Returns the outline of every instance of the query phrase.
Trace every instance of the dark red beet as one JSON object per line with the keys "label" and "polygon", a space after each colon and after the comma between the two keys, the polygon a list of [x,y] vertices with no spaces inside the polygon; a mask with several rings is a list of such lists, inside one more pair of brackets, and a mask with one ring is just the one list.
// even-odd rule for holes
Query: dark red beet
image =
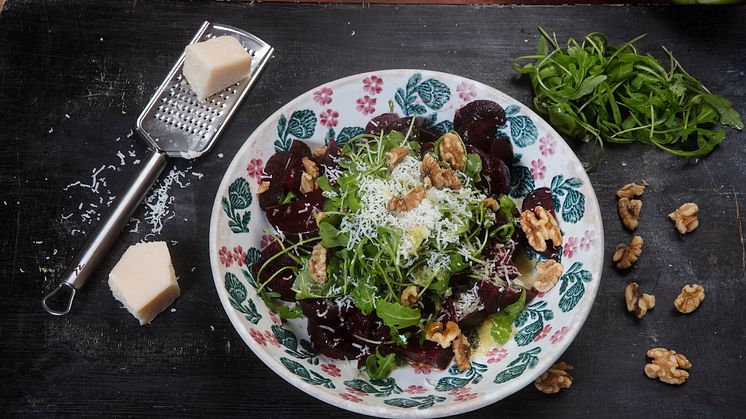
{"label": "dark red beet", "polygon": [[466,146],[468,153],[475,153],[479,155],[482,161],[482,176],[488,180],[493,194],[498,195],[506,194],[509,192],[511,180],[509,167],[501,160],[495,158],[486,152],[468,143]]}
{"label": "dark red beet", "polygon": [[321,174],[324,175],[327,168],[338,168],[338,158],[341,153],[341,149],[336,143],[333,139],[332,139],[327,146],[326,150],[323,156],[316,161],[320,165]]}
{"label": "dark red beet", "polygon": [[[282,300],[289,301],[295,301],[295,293],[291,288],[294,282],[295,278],[291,270],[286,269],[272,279],[265,287],[271,291],[278,292]],[[282,255],[269,263],[261,272],[258,278],[260,283],[264,283],[279,270],[287,266],[292,266],[296,263],[290,257]],[[266,260],[280,252],[282,248],[279,243],[275,241],[262,250],[260,260],[254,266],[254,271],[258,273],[260,268]]]}
{"label": "dark red beet", "polygon": [[282,178],[282,185],[286,192],[291,191],[297,194],[300,194],[300,184],[301,176],[304,170],[302,163],[303,157],[312,158],[312,154],[308,145],[304,142],[298,140],[294,140],[289,151],[290,153],[290,158],[288,162]]}
{"label": "dark red beet", "polygon": [[533,190],[524,200],[522,204],[522,211],[529,210],[533,210],[535,207],[540,206],[552,213],[556,218],[552,197],[551,189],[546,187],[541,187]]}
{"label": "dark red beet", "polygon": [[[416,117],[408,140],[413,141],[417,141],[425,143],[433,142],[438,139],[438,135],[428,127],[424,127],[425,119],[420,116]],[[390,124],[384,133],[387,133],[391,131],[397,131],[405,135],[406,135],[410,127],[412,116],[408,116],[406,117],[402,117]]]}
{"label": "dark red beet", "polygon": [[406,348],[398,345],[383,345],[378,348],[382,356],[391,353],[395,353],[401,357],[411,362],[418,362],[443,370],[447,368],[454,354],[452,348],[443,348],[439,345],[430,341],[426,341],[421,345],[416,341],[412,341]]}
{"label": "dark red beet", "polygon": [[262,181],[270,181],[270,186],[268,190],[258,195],[260,208],[264,210],[270,206],[277,205],[284,196],[285,192],[282,186],[282,179],[284,175],[287,164],[290,158],[290,151],[281,151],[274,154],[267,160],[262,177]]}
{"label": "dark red beet", "polygon": [[491,314],[497,312],[499,308],[499,300],[503,292],[497,287],[491,283],[487,281],[480,281],[479,286],[477,292],[482,302],[484,303],[486,311]]}
{"label": "dark red beet", "polygon": [[302,196],[296,201],[286,204],[277,205],[266,208],[265,212],[268,220],[274,227],[287,235],[299,235],[319,231],[313,214],[315,209],[320,209],[323,204],[322,190],[318,188]]}
{"label": "dark red beet", "polygon": [[468,314],[461,319],[458,323],[459,327],[463,330],[471,329],[480,325],[486,318],[489,314],[487,310],[483,309]]}
{"label": "dark red beet", "polygon": [[512,166],[514,158],[513,146],[510,140],[506,138],[498,138],[490,142],[490,150],[489,148],[490,155],[500,160],[505,163],[508,167]]}
{"label": "dark red beet", "polygon": [[337,304],[337,300],[318,298],[320,299],[303,299],[298,302],[304,315],[311,321],[321,324],[332,326],[338,326],[342,324],[346,316],[355,308],[350,304]]}
{"label": "dark red beet", "polygon": [[346,317],[345,327],[349,330],[351,334],[354,334],[370,340],[381,341],[388,340],[390,337],[390,328],[387,326],[374,314],[364,315],[360,310],[355,308]]}
{"label": "dark red beet", "polygon": [[[497,305],[500,310],[504,309],[511,304],[512,304],[519,300],[522,292],[522,290],[514,288],[505,288],[501,293],[500,297],[498,298]],[[528,296],[529,292],[527,292],[527,302],[528,300]]]}
{"label": "dark red beet", "polygon": [[497,137],[497,127],[506,123],[506,119],[504,110],[500,105],[493,101],[485,100],[477,100],[469,103],[456,111],[453,122],[455,130],[460,134],[465,143],[469,143],[481,148],[488,153],[490,149],[490,142]]}
{"label": "dark red beet", "polygon": [[537,296],[539,292],[536,290],[532,288],[532,289],[526,291],[526,304],[528,304]]}
{"label": "dark red beet", "polygon": [[391,131],[390,126],[401,117],[396,113],[383,113],[371,119],[366,126],[365,133],[375,135],[380,135],[383,130],[384,134]]}
{"label": "dark red beet", "polygon": [[354,340],[343,325],[335,328],[325,325],[321,325],[309,320],[308,325],[308,330],[311,342],[316,350],[329,357],[337,359],[346,359],[351,360],[358,359],[375,351],[372,345],[362,342]]}

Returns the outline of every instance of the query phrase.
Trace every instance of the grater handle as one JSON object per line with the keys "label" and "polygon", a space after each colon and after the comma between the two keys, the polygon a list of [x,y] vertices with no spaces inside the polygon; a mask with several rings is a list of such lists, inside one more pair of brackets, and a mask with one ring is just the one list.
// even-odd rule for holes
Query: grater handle
{"label": "grater handle", "polygon": [[93,274],[102,260],[107,256],[109,250],[116,241],[120,233],[153,184],[158,178],[165,167],[167,160],[165,156],[159,152],[151,149],[147,153],[140,165],[141,170],[120,193],[112,206],[87,241],[63,275],[61,284],[43,298],[42,305],[47,312],[54,315],[66,315],[70,310],[76,291],[82,288],[86,282]]}

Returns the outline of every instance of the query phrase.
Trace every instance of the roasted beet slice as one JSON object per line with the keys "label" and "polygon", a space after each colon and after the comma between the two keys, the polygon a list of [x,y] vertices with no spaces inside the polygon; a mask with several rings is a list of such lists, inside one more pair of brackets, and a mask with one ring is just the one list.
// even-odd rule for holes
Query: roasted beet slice
{"label": "roasted beet slice", "polygon": [[489,282],[484,280],[480,281],[477,292],[481,300],[484,305],[487,312],[491,314],[497,312],[499,308],[499,300],[502,294],[502,290],[496,286]]}
{"label": "roasted beet slice", "polygon": [[482,161],[482,176],[487,179],[491,187],[492,193],[498,196],[509,192],[511,180],[510,171],[507,165],[501,160],[496,158],[479,148],[468,143],[466,146],[468,153],[474,153],[479,155]]}
{"label": "roasted beet slice", "polygon": [[267,160],[262,177],[262,182],[266,181],[270,182],[270,186],[268,190],[258,195],[260,208],[264,210],[268,207],[278,204],[285,194],[281,181],[284,175],[290,156],[290,151],[281,151],[274,154]]}
{"label": "roasted beet slice", "polygon": [[390,126],[401,118],[397,113],[383,113],[371,119],[368,123],[365,128],[365,133],[375,135],[380,135],[383,130],[384,134],[391,131]]}
{"label": "roasted beet slice", "polygon": [[354,307],[346,317],[345,325],[351,334],[357,335],[370,340],[381,341],[388,340],[390,337],[390,328],[384,324],[382,320],[373,314],[365,315],[358,309]]}
{"label": "roasted beet slice", "polygon": [[373,345],[353,339],[344,326],[332,327],[325,325],[321,325],[309,320],[308,323],[308,330],[311,342],[315,348],[321,353],[331,358],[352,360],[361,358],[375,352]]}
{"label": "roasted beet slice", "polygon": [[291,191],[297,194],[300,194],[300,183],[302,174],[304,170],[302,163],[303,157],[312,158],[312,154],[308,145],[304,142],[298,140],[294,140],[289,151],[290,157],[286,168],[282,178],[282,185],[286,192]]}
{"label": "roasted beet slice", "polygon": [[552,192],[550,188],[545,187],[541,187],[535,189],[527,195],[522,204],[522,211],[531,210],[538,206],[542,207],[556,216],[552,198]]}
{"label": "roasted beet slice", "polygon": [[487,100],[477,100],[469,103],[456,111],[453,122],[455,130],[461,135],[465,143],[473,144],[488,153],[490,149],[490,142],[497,137],[497,127],[506,123],[505,111],[500,105],[493,101]]}
{"label": "roasted beet slice", "polygon": [[338,159],[341,153],[341,148],[337,144],[332,138],[326,148],[325,153],[317,161],[321,171],[321,175],[325,175],[327,169],[335,169],[339,168]]}
{"label": "roasted beet slice", "polygon": [[[515,288],[506,288],[502,290],[500,295],[497,301],[497,305],[499,310],[503,310],[509,305],[514,303],[519,300],[522,293],[522,290]],[[527,290],[527,302],[528,300],[529,293]]]}
{"label": "roasted beet slice", "polygon": [[[438,134],[429,127],[425,127],[425,118],[417,116],[419,117],[415,117],[414,125],[412,127],[412,131],[408,139],[412,141],[417,141],[425,143],[433,142],[438,139]],[[385,134],[392,131],[397,131],[405,135],[406,135],[409,129],[413,116],[408,116],[406,117],[402,117],[392,123],[387,127],[387,131],[384,131]]]}
{"label": "roasted beet slice", "polygon": [[[274,241],[261,251],[261,256],[259,261],[254,266],[254,272],[260,273],[258,279],[260,283],[264,283],[278,271],[287,266],[292,266],[296,264],[291,258],[285,255],[280,256],[272,260],[261,272],[259,270],[265,261],[279,253],[282,249],[279,243]],[[291,288],[294,282],[295,277],[290,269],[285,269],[273,278],[265,287],[271,291],[278,292],[282,300],[289,301],[295,301],[295,293]]]}
{"label": "roasted beet slice", "polygon": [[319,231],[314,216],[314,210],[322,208],[323,202],[322,190],[318,188],[302,196],[296,201],[286,204],[277,205],[266,208],[265,212],[268,220],[275,228],[286,234],[299,235]]}
{"label": "roasted beet slice", "polygon": [[443,348],[439,345],[430,341],[425,341],[421,346],[416,340],[410,342],[407,347],[403,347],[396,345],[383,345],[378,348],[382,356],[391,353],[395,353],[401,357],[411,362],[416,362],[421,363],[443,370],[447,368],[454,354],[452,348]]}
{"label": "roasted beet slice", "polygon": [[494,140],[490,142],[490,146],[489,151],[490,155],[500,160],[504,163],[509,167],[513,165],[514,156],[513,147],[511,141],[507,138],[503,138],[499,137]]}
{"label": "roasted beet slice", "polygon": [[482,309],[468,314],[461,319],[458,323],[461,330],[465,330],[474,328],[479,326],[486,319],[489,314],[486,309]]}
{"label": "roasted beet slice", "polygon": [[320,298],[316,299],[303,299],[298,302],[303,313],[309,320],[320,324],[332,326],[341,326],[346,316],[354,310],[352,304],[339,303],[338,299],[329,299]]}

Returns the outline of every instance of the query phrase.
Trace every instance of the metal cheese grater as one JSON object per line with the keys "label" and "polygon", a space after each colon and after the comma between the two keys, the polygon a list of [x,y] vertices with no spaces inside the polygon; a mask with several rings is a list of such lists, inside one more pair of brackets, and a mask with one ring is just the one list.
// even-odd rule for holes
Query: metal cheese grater
{"label": "metal cheese grater", "polygon": [[[186,53],[182,54],[137,120],[136,131],[151,146],[139,167],[141,171],[136,176],[123,190],[62,277],[63,282],[42,300],[42,307],[52,315],[63,315],[69,313],[76,291],[81,289],[105,257],[126,223],[166,165],[166,157],[196,158],[210,150],[243,99],[261,74],[274,50],[271,46],[248,32],[229,26],[204,22],[190,43],[205,41],[213,37],[228,35],[237,38],[252,56],[251,76],[200,102],[181,74]],[[54,299],[56,308],[49,305]]]}

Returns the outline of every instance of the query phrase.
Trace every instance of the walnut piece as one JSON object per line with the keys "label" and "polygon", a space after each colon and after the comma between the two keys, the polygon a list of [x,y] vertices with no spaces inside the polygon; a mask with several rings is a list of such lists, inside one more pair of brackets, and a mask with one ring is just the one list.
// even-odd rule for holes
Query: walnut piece
{"label": "walnut piece", "polygon": [[680,385],[685,382],[689,375],[686,370],[690,369],[692,365],[684,355],[665,348],[655,348],[647,351],[647,356],[652,359],[651,363],[645,364],[644,371],[648,377],[653,379],[657,378],[664,383]]}
{"label": "walnut piece", "polygon": [[497,212],[499,210],[500,206],[498,202],[493,198],[490,197],[483,200],[482,203],[486,209],[493,212]]}
{"label": "walnut piece", "polygon": [[558,393],[562,389],[566,389],[570,387],[573,379],[568,371],[573,370],[573,366],[564,362],[560,362],[555,364],[538,378],[534,382],[535,387],[540,391],[546,394],[553,394]]}
{"label": "walnut piece", "polygon": [[315,178],[308,173],[304,171],[301,176],[300,188],[300,192],[304,194],[313,191],[316,187]]}
{"label": "walnut piece", "polygon": [[618,200],[618,212],[624,226],[631,231],[636,229],[639,224],[639,219],[642,206],[642,201],[637,199],[630,199],[625,197]]}
{"label": "walnut piece", "polygon": [[426,339],[439,344],[443,348],[448,348],[451,344],[461,333],[461,331],[457,323],[449,320],[444,326],[442,322],[434,321],[425,326]]}
{"label": "walnut piece", "polygon": [[313,156],[318,159],[319,158],[323,157],[326,154],[327,150],[327,146],[325,145],[317,148],[312,152]]}
{"label": "walnut piece", "polygon": [[618,244],[612,258],[615,263],[616,261],[616,267],[620,269],[628,269],[633,263],[637,261],[641,253],[643,245],[643,239],[639,236],[634,236],[630,245]]}
{"label": "walnut piece", "polygon": [[654,308],[656,299],[654,295],[646,294],[639,294],[639,285],[633,282],[626,287],[625,292],[625,299],[628,312],[634,312],[637,318],[642,318],[648,310]]}
{"label": "walnut piece", "polygon": [[316,283],[323,284],[327,281],[326,266],[327,249],[320,243],[313,247],[308,269],[309,273]]}
{"label": "walnut piece", "polygon": [[552,241],[554,247],[562,245],[562,236],[561,231],[555,218],[550,212],[539,206],[531,210],[526,210],[522,212],[520,217],[521,227],[526,235],[529,243],[537,252],[544,252],[547,248],[546,243],[547,239]]}
{"label": "walnut piece", "polygon": [[302,157],[302,164],[304,168],[304,171],[314,178],[318,177],[319,173],[318,168],[315,162],[310,159],[306,157]]}
{"label": "walnut piece", "polygon": [[616,193],[617,197],[621,199],[621,198],[625,198],[629,199],[641,196],[644,194],[645,189],[647,184],[639,185],[635,183],[630,183],[625,185],[620,189]]}
{"label": "walnut piece", "polygon": [[536,265],[536,274],[533,286],[538,292],[546,292],[552,289],[556,284],[560,278],[564,270],[563,265],[552,259],[548,259],[547,261],[541,262]]}
{"label": "walnut piece", "polygon": [[471,367],[470,362],[471,350],[466,336],[461,333],[460,332],[458,336],[452,343],[452,348],[454,355],[455,362],[457,366],[460,371],[466,371]]}
{"label": "walnut piece", "polygon": [[691,285],[687,284],[683,288],[680,294],[676,298],[674,302],[675,308],[680,312],[686,314],[690,313],[697,309],[705,297],[705,292],[703,287],[698,284]]}
{"label": "walnut piece", "polygon": [[418,286],[412,285],[405,288],[402,293],[400,297],[400,303],[404,306],[409,306],[413,305],[417,302],[418,298],[419,291]]}
{"label": "walnut piece", "polygon": [[454,171],[450,169],[445,169],[441,168],[436,159],[430,154],[426,154],[422,160],[421,171],[421,178],[426,185],[434,187],[438,189],[442,189],[446,187],[456,190],[461,190],[461,182],[455,175]]}
{"label": "walnut piece", "polygon": [[675,225],[680,234],[685,234],[690,232],[698,227],[698,220],[697,216],[698,212],[698,208],[697,204],[689,202],[682,205],[673,212],[669,214],[669,218],[675,222]]}
{"label": "walnut piece", "polygon": [[389,170],[393,170],[396,166],[400,162],[406,157],[409,151],[409,147],[400,146],[394,148],[385,154],[387,159],[387,166]]}
{"label": "walnut piece", "polygon": [[418,206],[426,196],[426,190],[422,187],[417,187],[410,190],[402,196],[397,198],[392,198],[388,203],[388,210],[394,212],[404,212],[412,210]]}
{"label": "walnut piece", "polygon": [[270,182],[268,181],[262,181],[258,187],[256,192],[257,194],[261,194],[265,192],[269,189],[270,185]]}
{"label": "walnut piece", "polygon": [[463,170],[466,162],[466,150],[464,144],[457,134],[449,132],[443,135],[439,147],[440,158],[454,170]]}

